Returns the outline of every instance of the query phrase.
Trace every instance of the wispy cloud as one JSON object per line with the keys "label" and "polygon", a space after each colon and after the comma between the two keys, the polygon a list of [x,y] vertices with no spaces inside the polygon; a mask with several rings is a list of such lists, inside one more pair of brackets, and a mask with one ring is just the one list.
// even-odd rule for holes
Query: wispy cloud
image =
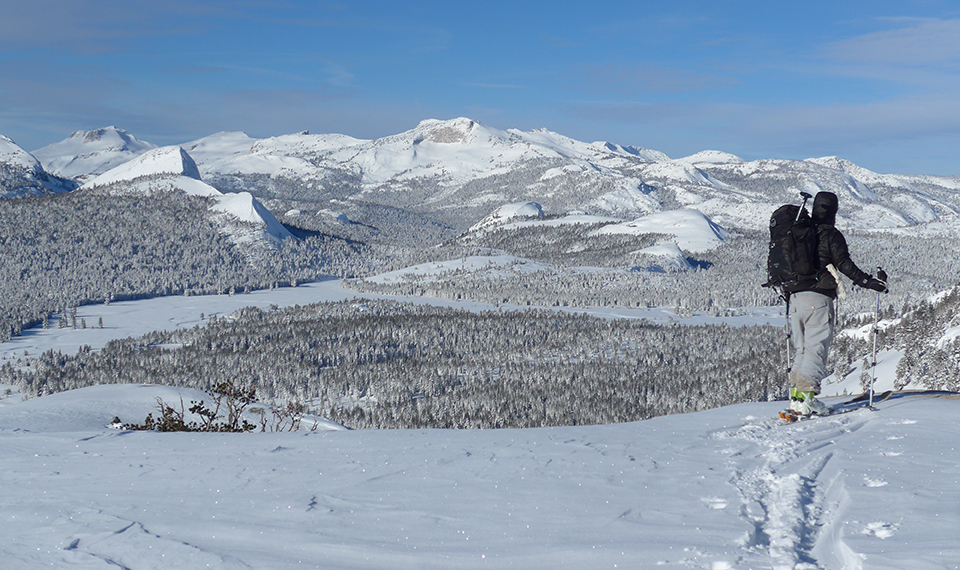
{"label": "wispy cloud", "polygon": [[199,34],[205,29],[199,18],[224,13],[233,3],[227,1],[193,2],[186,0],[166,0],[162,2],[147,0],[73,0],[66,2],[59,0],[33,0],[29,2],[3,1],[0,23],[0,46],[11,48],[68,48],[85,54],[117,51],[126,41],[161,35]]}
{"label": "wispy cloud", "polygon": [[823,147],[854,144],[871,141],[889,144],[947,134],[960,135],[960,106],[953,97],[933,97],[850,104],[779,106],[762,109],[752,119],[744,122],[747,129],[770,138],[778,133],[793,140],[797,146],[815,144]]}
{"label": "wispy cloud", "polygon": [[960,67],[960,19],[930,19],[903,18],[884,20],[899,27],[895,29],[879,31],[830,43],[823,48],[827,56],[841,62],[882,64],[893,66],[931,66],[957,71]]}
{"label": "wispy cloud", "polygon": [[[576,119],[628,126],[623,130],[643,133],[643,140],[632,138],[616,140],[623,144],[649,145],[669,153],[682,146],[681,152],[688,154],[707,148],[716,148],[751,158],[801,158],[837,154],[851,159],[868,149],[885,148],[891,154],[909,154],[905,149],[917,149],[951,137],[960,137],[960,107],[953,98],[945,96],[875,102],[819,105],[808,104],[722,103],[709,102],[653,103],[613,101],[585,101],[567,104],[564,110]],[[877,165],[871,165],[881,171],[890,172]]]}
{"label": "wispy cloud", "polygon": [[567,103],[562,106],[565,111],[575,117],[592,121],[657,126],[663,127],[670,126],[678,126],[683,122],[694,120],[703,112],[694,106],[677,103],[653,103],[634,101],[624,101],[604,100],[602,101],[576,101]]}

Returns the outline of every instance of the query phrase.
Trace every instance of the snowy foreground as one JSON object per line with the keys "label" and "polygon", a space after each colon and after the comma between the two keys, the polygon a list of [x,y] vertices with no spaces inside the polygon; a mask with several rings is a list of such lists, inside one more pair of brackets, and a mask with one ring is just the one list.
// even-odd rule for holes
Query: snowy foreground
{"label": "snowy foreground", "polygon": [[302,433],[198,434],[117,431],[104,427],[116,414],[126,421],[140,421],[160,397],[173,400],[174,388],[113,384],[23,401],[15,393],[0,401],[0,559],[5,570],[76,567],[95,569],[212,568],[452,569],[461,568],[703,568],[713,570],[759,568],[939,569],[960,567],[960,400],[937,394],[898,394],[870,409],[786,426],[773,419],[782,403],[744,404],[705,412],[618,425],[518,430],[460,431],[319,431]]}

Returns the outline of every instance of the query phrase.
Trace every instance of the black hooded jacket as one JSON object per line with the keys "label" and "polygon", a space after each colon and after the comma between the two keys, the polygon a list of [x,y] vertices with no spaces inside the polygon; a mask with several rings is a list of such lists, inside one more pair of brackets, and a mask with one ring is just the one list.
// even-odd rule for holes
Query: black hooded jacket
{"label": "black hooded jacket", "polygon": [[838,206],[838,199],[836,195],[830,192],[819,192],[814,199],[812,218],[817,225],[818,237],[819,276],[816,283],[801,290],[817,292],[833,298],[837,298],[837,284],[835,279],[825,267],[830,264],[860,287],[867,287],[870,282],[875,280],[871,276],[859,269],[851,259],[845,239],[841,232],[834,227]]}

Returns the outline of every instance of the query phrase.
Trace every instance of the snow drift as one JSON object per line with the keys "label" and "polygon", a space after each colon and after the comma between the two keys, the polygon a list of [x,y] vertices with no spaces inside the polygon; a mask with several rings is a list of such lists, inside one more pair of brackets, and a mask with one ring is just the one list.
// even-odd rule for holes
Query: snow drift
{"label": "snow drift", "polygon": [[537,219],[545,217],[541,205],[535,202],[519,202],[502,206],[470,228],[469,232],[481,232],[493,230],[511,221],[529,219]]}

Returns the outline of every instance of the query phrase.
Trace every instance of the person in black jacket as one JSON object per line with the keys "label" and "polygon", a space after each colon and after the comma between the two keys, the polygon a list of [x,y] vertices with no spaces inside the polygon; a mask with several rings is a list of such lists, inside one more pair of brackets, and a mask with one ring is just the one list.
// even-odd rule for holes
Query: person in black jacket
{"label": "person in black jacket", "polygon": [[814,397],[820,392],[820,381],[828,375],[827,362],[829,348],[833,338],[836,316],[834,301],[837,297],[838,284],[828,266],[850,278],[854,284],[880,292],[887,292],[887,284],[859,269],[851,259],[844,235],[834,226],[838,207],[838,197],[830,192],[819,192],[814,199],[812,218],[817,225],[818,242],[819,274],[817,281],[791,294],[790,322],[796,355],[790,372],[791,394],[791,409],[802,414],[827,413],[827,407]]}

